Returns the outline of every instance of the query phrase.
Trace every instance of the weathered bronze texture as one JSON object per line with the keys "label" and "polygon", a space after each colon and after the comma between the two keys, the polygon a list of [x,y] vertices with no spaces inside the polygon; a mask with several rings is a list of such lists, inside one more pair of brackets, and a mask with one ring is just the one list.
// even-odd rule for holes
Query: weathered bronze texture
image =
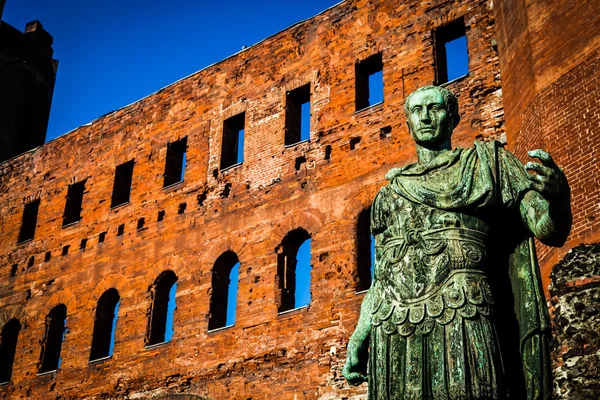
{"label": "weathered bronze texture", "polygon": [[451,134],[460,121],[457,98],[446,88],[427,86],[416,90],[406,99],[405,110],[410,133],[417,146],[418,163],[390,170],[385,176],[390,182],[380,190],[371,208],[371,229],[376,239],[375,274],[373,283],[362,304],[360,319],[349,342],[344,375],[351,384],[369,381],[369,399],[548,399],[552,397],[549,352],[549,320],[540,279],[533,242],[534,235],[545,244],[561,245],[569,233],[571,224],[570,193],[566,178],[547,152],[538,149],[528,153],[542,163],[529,162],[524,166],[497,142],[476,142],[471,149],[451,148]]}

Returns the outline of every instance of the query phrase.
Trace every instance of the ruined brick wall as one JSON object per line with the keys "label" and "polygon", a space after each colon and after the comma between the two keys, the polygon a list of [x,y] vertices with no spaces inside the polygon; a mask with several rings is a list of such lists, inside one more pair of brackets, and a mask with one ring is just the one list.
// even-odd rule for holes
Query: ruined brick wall
{"label": "ruined brick wall", "polygon": [[598,379],[600,375],[600,332],[598,328],[600,324],[600,244],[580,245],[570,250],[562,261],[552,268],[550,294],[551,313],[553,324],[553,337],[552,350],[555,393],[556,397],[574,400],[600,398],[600,383]]}
{"label": "ruined brick wall", "polygon": [[[3,397],[133,397],[185,393],[219,399],[317,399],[352,398],[365,395],[366,387],[350,388],[340,376],[347,340],[356,323],[362,295],[356,293],[356,223],[359,213],[369,206],[388,169],[415,160],[415,149],[406,127],[402,109],[405,96],[417,87],[434,82],[433,29],[464,16],[469,54],[469,75],[446,85],[459,96],[462,121],[455,134],[454,145],[470,146],[475,138],[501,138],[504,133],[502,98],[491,1],[347,1],[233,56],[0,166],[0,309],[5,320],[16,316],[22,323],[11,384],[0,387]],[[311,303],[309,307],[279,315],[275,249],[287,232],[301,226],[312,235]],[[212,265],[227,249],[235,252],[241,262],[235,326],[214,332],[207,332]],[[149,288],[160,273],[168,268],[179,276],[173,340],[155,348],[145,348],[147,317],[151,303]],[[101,363],[88,364],[95,308],[100,294],[113,286],[121,294],[114,355]],[[37,375],[45,315],[58,303],[67,305],[67,328],[59,371],[43,376]],[[311,140],[289,147],[284,147],[285,91],[311,83]],[[354,63],[381,51],[385,89],[384,102],[355,114]],[[219,171],[223,119],[246,112],[244,162],[235,168]],[[167,143],[187,136],[188,149],[185,182],[165,190],[162,185]],[[131,198],[129,204],[110,210],[114,167],[135,157]],[[67,185],[87,178],[81,222],[61,229]],[[16,245],[25,202],[41,199],[35,240]],[[144,217],[145,229],[136,231],[137,220]],[[160,210],[167,212],[163,221],[156,221]],[[124,235],[116,235],[120,224],[124,224]]]}
{"label": "ruined brick wall", "polygon": [[549,283],[550,270],[568,250],[581,243],[594,243],[600,241],[600,219],[598,213],[600,202],[600,95],[600,36],[597,28],[600,23],[600,1],[596,0],[574,2],[566,0],[543,1],[537,0],[505,0],[495,3],[495,9],[506,123],[508,145],[524,163],[528,159],[526,151],[537,148],[548,149],[567,176],[571,187],[573,216],[573,228],[565,246],[556,250],[537,243],[545,288]]}

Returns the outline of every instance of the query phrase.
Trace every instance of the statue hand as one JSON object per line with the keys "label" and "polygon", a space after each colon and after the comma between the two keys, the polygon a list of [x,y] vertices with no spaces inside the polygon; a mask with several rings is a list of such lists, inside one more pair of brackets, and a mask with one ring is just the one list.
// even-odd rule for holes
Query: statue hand
{"label": "statue hand", "polygon": [[563,187],[566,183],[566,178],[564,174],[556,164],[550,155],[546,152],[540,149],[536,149],[528,152],[529,156],[539,159],[542,164],[534,162],[528,162],[525,166],[525,170],[537,172],[534,174],[530,174],[529,177],[532,189],[541,194],[546,200],[550,201],[559,196],[560,193],[564,191]]}
{"label": "statue hand", "polygon": [[342,374],[350,384],[354,385],[358,385],[366,381],[367,379],[366,375],[360,371],[364,370],[363,369],[360,360],[359,355],[360,351],[358,347],[356,346],[350,341],[348,346],[347,353],[346,362],[343,369]]}

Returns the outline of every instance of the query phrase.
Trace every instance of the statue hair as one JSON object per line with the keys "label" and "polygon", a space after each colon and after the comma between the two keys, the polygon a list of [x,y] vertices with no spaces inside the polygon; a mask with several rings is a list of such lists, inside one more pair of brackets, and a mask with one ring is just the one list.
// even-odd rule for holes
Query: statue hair
{"label": "statue hair", "polygon": [[451,114],[453,123],[453,129],[457,126],[460,121],[460,115],[458,109],[458,101],[455,95],[449,90],[443,87],[437,86],[428,85],[419,88],[414,91],[406,98],[404,106],[404,110],[407,117],[408,117],[409,111],[408,107],[411,97],[415,94],[423,91],[430,90],[437,90],[441,94],[448,111]]}

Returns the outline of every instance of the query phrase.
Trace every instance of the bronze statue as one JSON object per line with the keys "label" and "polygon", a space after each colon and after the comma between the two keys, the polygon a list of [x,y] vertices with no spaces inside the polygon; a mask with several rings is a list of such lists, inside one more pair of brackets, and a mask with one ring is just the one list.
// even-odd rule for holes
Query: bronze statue
{"label": "bronze statue", "polygon": [[549,245],[562,245],[571,226],[570,193],[565,176],[547,153],[541,150],[529,151],[540,163],[529,162],[524,166],[497,142],[476,142],[471,149],[451,148],[451,133],[459,122],[458,101],[446,88],[427,86],[414,91],[406,100],[405,108],[410,134],[416,143],[418,162],[389,171],[386,176],[390,182],[379,191],[371,207],[371,229],[376,241],[374,281],[363,301],[357,326],[349,341],[344,375],[351,384],[368,380],[369,400],[416,399],[548,399],[552,397],[550,362],[548,350],[549,321],[532,236]]}

